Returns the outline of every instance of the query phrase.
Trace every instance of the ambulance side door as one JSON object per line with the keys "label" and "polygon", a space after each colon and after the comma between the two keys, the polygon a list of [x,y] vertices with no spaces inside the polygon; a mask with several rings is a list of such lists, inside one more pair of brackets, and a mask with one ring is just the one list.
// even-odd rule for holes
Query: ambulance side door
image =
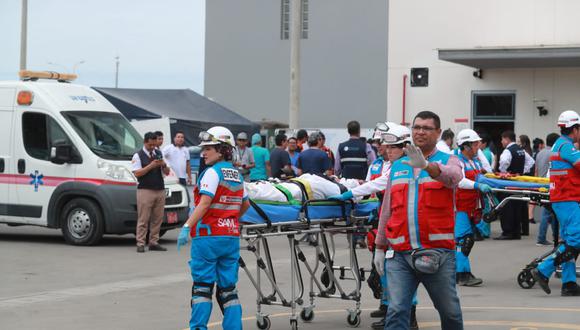
{"label": "ambulance side door", "polygon": [[15,113],[15,123],[14,128],[17,133],[18,141],[14,146],[16,166],[19,175],[15,191],[19,203],[24,212],[22,218],[24,223],[44,226],[47,225],[48,205],[51,197],[57,186],[64,182],[74,180],[76,175],[77,164],[64,163],[59,164],[52,161],[54,154],[54,146],[63,143],[73,146],[73,153],[78,154],[65,130],[63,129],[64,125],[57,120],[52,114],[39,109],[28,109],[24,111],[19,111],[17,106]]}

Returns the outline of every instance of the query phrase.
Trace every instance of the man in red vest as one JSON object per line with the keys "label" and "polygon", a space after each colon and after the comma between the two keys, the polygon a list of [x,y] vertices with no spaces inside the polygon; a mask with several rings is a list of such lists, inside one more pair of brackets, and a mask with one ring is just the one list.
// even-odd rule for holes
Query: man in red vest
{"label": "man in red vest", "polygon": [[386,270],[389,283],[388,297],[389,305],[386,320],[385,329],[401,330],[408,329],[413,295],[419,284],[423,283],[440,315],[442,330],[463,330],[463,324],[461,308],[456,289],[455,267],[454,212],[454,191],[463,176],[461,167],[458,157],[441,152],[436,149],[437,140],[441,132],[439,116],[429,111],[422,111],[413,119],[412,134],[414,144],[405,148],[406,155],[392,164],[379,222],[374,263],[380,274]]}

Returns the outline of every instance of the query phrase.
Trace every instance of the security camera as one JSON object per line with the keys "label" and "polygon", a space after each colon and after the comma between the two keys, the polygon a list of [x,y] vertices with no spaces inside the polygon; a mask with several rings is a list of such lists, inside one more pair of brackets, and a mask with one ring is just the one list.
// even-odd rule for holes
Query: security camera
{"label": "security camera", "polygon": [[478,69],[478,70],[473,71],[473,75],[475,78],[482,79],[483,77],[483,73],[482,69]]}
{"label": "security camera", "polygon": [[537,109],[539,113],[539,116],[546,116],[548,114],[548,110],[543,106],[536,106]]}

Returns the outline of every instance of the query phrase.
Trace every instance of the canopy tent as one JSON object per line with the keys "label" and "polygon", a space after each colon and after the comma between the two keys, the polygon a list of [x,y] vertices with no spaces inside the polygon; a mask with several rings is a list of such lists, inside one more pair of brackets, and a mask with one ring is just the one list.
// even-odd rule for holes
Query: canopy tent
{"label": "canopy tent", "polygon": [[101,94],[119,110],[128,120],[144,120],[165,117],[170,118],[171,134],[174,135],[176,131],[184,131],[186,139],[186,145],[197,145],[199,132],[206,130],[213,126],[224,126],[231,130],[234,135],[243,131],[250,135],[260,131],[259,125],[189,89],[170,90],[162,89],[140,89],[108,88],[92,87]]}

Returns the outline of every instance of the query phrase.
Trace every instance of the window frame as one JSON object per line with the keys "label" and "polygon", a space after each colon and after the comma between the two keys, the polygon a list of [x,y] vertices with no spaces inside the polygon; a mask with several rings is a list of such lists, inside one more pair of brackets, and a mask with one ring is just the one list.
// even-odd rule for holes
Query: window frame
{"label": "window frame", "polygon": [[[486,122],[496,121],[500,122],[513,121],[515,120],[516,112],[516,90],[496,90],[486,91],[476,90],[471,92],[471,103],[472,117],[473,121],[488,121]],[[497,116],[479,115],[477,113],[477,104],[476,100],[478,96],[511,96],[512,103],[511,110],[511,115],[495,115]]]}

